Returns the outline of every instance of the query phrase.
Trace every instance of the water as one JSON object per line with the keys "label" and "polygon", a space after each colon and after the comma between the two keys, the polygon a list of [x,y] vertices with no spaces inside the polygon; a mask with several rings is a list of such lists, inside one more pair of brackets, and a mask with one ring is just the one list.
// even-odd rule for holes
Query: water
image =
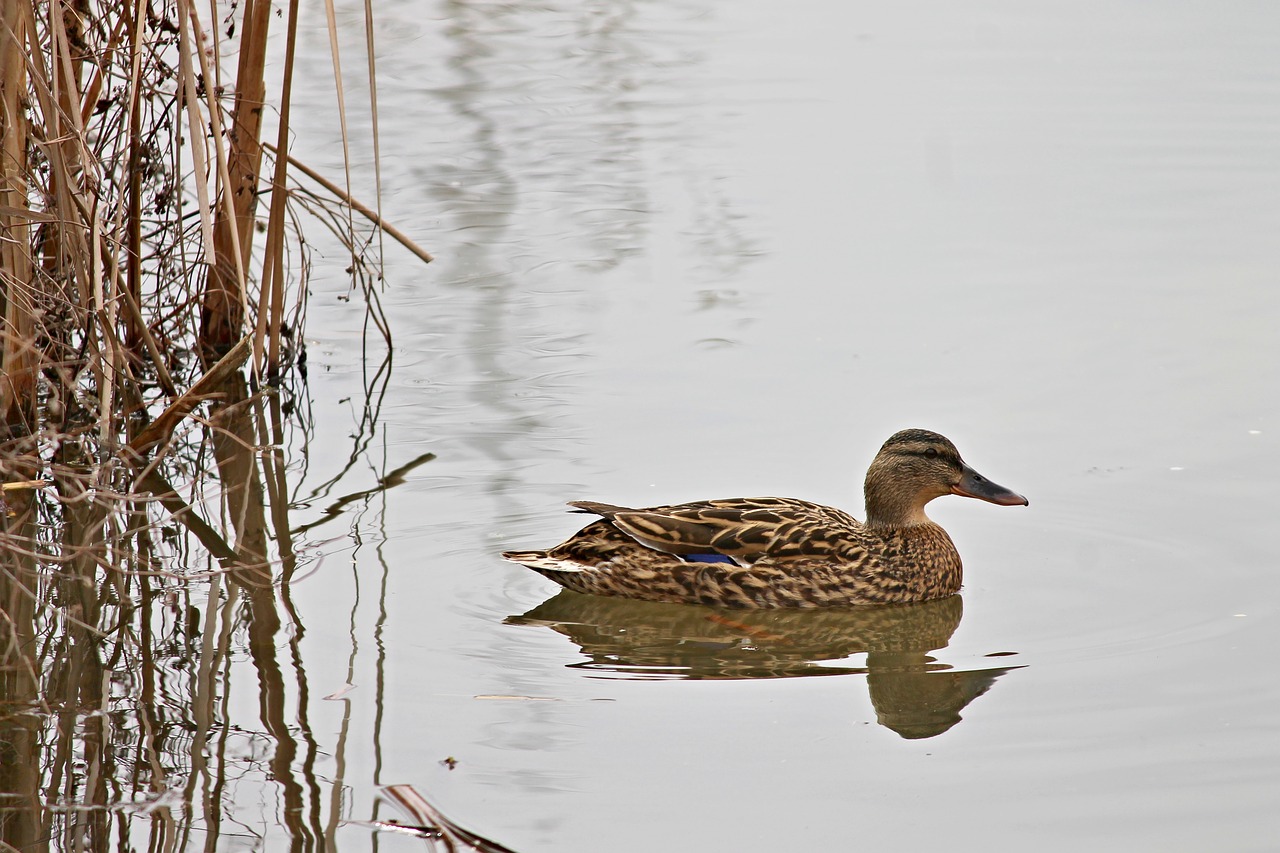
{"label": "water", "polygon": [[[310,824],[348,850],[372,845],[368,828],[337,822],[391,816],[376,786],[409,782],[454,819],[522,851],[896,850],[1270,850],[1280,846],[1280,685],[1271,656],[1280,634],[1274,477],[1280,466],[1280,241],[1280,11],[1266,4],[773,4],[382,2],[376,6],[384,214],[440,257],[428,268],[389,245],[385,296],[396,344],[373,426],[363,425],[358,308],[347,303],[342,254],[320,238],[308,334],[316,433],[300,495],[347,470],[328,497],[370,489],[383,474],[433,452],[396,487],[352,504],[298,543],[318,562],[289,591],[303,629],[289,678],[299,750],[291,765]],[[966,558],[964,600],[877,614],[740,614],[559,596],[551,583],[496,556],[504,548],[549,546],[576,528],[562,502],[583,497],[633,505],[748,494],[796,495],[860,512],[861,473],[888,434],[915,425],[946,433],[979,471],[1031,498],[1025,511],[948,498],[930,506]],[[284,849],[280,786],[262,760],[277,747],[259,729],[255,671],[246,656],[231,667],[226,708],[231,736],[223,849]],[[325,36],[319,15],[304,37],[295,156],[331,175],[341,174]],[[372,195],[371,145],[354,135],[355,194]],[[344,3],[339,16],[358,45],[362,4]],[[294,527],[318,520],[329,499],[293,510]],[[349,96],[358,105],[363,69],[348,53]],[[421,844],[380,834],[378,844],[406,850]]]}

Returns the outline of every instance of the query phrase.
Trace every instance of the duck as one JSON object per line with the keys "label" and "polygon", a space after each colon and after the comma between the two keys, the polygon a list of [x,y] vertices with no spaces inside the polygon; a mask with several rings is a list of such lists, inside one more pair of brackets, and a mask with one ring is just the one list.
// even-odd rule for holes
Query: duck
{"label": "duck", "polygon": [[955,595],[962,584],[962,560],[949,534],[925,514],[926,504],[947,494],[973,498],[1002,506],[1028,506],[1027,498],[984,477],[966,463],[950,439],[927,429],[904,429],[885,440],[868,469],[864,483],[865,523],[842,510],[795,498],[771,497],[717,499],[644,508],[633,508],[586,500],[569,502],[574,511],[599,516],[561,544],[545,550],[505,551],[502,556],[578,593],[653,601],[737,608],[810,608],[922,602]]}

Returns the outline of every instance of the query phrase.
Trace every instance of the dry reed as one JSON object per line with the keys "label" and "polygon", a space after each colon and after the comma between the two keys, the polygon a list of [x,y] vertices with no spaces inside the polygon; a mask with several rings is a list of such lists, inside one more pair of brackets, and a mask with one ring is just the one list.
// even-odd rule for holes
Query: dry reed
{"label": "dry reed", "polygon": [[[190,0],[136,0],[94,5],[85,0],[0,0],[0,484],[0,794],[0,849],[179,849],[189,841],[199,803],[204,833],[216,843],[222,806],[210,737],[219,714],[215,686],[232,652],[231,602],[242,601],[267,735],[275,741],[270,770],[284,792],[286,823],[294,839],[317,836],[306,786],[295,780],[283,668],[275,658],[282,620],[281,587],[297,566],[289,525],[283,449],[290,386],[303,381],[306,262],[298,239],[288,156],[273,156],[288,140],[290,83],[298,3],[288,3],[284,87],[268,97],[263,76],[274,7],[266,0],[244,0],[220,21]],[[362,273],[366,238],[330,217]],[[130,841],[131,818],[116,807],[140,802],[147,841]],[[264,149],[260,136],[267,107],[277,116],[275,145]],[[192,675],[185,687],[172,682],[175,654]],[[388,334],[367,274],[368,311]],[[343,204],[303,193],[304,206]],[[224,60],[236,53],[234,77]]]}

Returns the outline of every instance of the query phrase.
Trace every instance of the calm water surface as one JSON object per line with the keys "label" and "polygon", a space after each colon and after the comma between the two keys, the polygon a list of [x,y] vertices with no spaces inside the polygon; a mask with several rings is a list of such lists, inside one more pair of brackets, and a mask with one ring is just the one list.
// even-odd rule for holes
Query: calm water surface
{"label": "calm water surface", "polygon": [[[340,251],[320,243],[309,332],[315,435],[306,482],[323,483],[355,459],[342,488],[352,492],[430,451],[403,483],[308,535],[319,566],[293,588],[311,694],[307,725],[321,749],[311,772],[326,781],[312,807],[354,820],[391,816],[376,786],[410,782],[455,819],[520,851],[917,850],[1273,850],[1280,846],[1280,684],[1273,659],[1280,632],[1276,478],[1280,461],[1280,6],[1240,3],[863,4],[551,3],[393,2],[376,4],[384,212],[440,257],[427,268],[389,245],[384,298],[396,337],[388,381],[373,386],[376,422],[361,424],[368,377]],[[581,497],[634,505],[746,494],[796,495],[861,511],[861,476],[882,440],[908,425],[943,431],[984,474],[1029,496],[1025,511],[947,498],[930,507],[966,556],[964,600],[866,612],[738,614],[576,597],[495,556],[502,548],[548,546],[579,525],[561,503]],[[308,30],[296,156],[336,176],[342,168],[324,31]],[[248,770],[227,793],[250,848],[283,849],[274,781]],[[361,104],[361,3],[345,3],[349,108]],[[356,195],[373,195],[372,146],[353,138]],[[348,824],[336,834],[343,850],[370,846],[369,830]],[[254,719],[257,699],[247,687],[229,699],[228,713]],[[294,512],[313,522],[326,500]]]}

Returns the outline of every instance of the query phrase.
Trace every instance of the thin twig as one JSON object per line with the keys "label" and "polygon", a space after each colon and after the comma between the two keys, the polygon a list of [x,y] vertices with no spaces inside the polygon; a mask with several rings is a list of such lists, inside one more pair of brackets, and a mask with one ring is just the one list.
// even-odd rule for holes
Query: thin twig
{"label": "thin twig", "polygon": [[[363,215],[375,225],[382,229],[425,262],[431,262],[435,258],[397,228],[384,220],[381,216],[317,172],[290,155],[286,155],[290,165],[307,175],[352,208]],[[263,143],[274,155],[279,156],[278,150],[268,143]]]}

